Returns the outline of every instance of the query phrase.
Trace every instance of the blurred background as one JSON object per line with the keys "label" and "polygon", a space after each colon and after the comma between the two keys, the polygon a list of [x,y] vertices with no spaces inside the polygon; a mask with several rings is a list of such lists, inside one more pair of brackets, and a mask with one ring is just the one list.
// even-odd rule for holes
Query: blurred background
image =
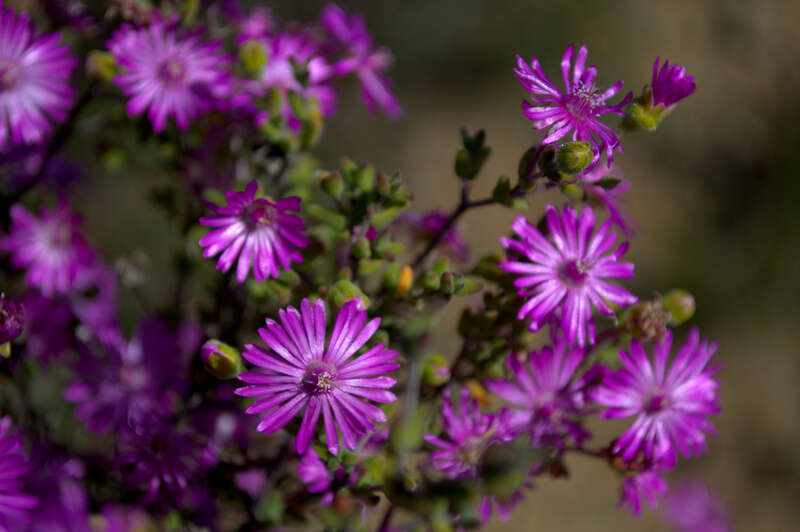
{"label": "blurred background", "polygon": [[[341,99],[340,116],[331,120],[319,154],[331,166],[343,155],[374,163],[386,172],[400,170],[415,193],[417,209],[456,205],[458,183],[451,169],[461,127],[486,129],[493,153],[487,168],[475,186],[474,198],[487,195],[500,174],[514,175],[521,152],[540,138],[519,110],[524,92],[511,73],[515,54],[538,57],[550,77],[560,85],[559,60],[567,43],[586,44],[602,87],[624,78],[627,89],[638,93],[649,80],[655,56],[685,65],[697,82],[697,92],[675,110],[654,134],[629,134],[622,139],[625,152],[617,158],[620,173],[633,184],[626,205],[641,227],[628,255],[636,264],[635,290],[643,297],[678,286],[692,291],[697,299],[695,322],[703,334],[720,341],[722,414],[715,419],[719,434],[711,439],[708,455],[682,463],[669,480],[701,475],[729,506],[737,530],[795,530],[800,518],[800,385],[800,329],[797,325],[800,265],[800,42],[796,24],[800,17],[800,3],[788,1],[675,1],[663,2],[575,0],[568,2],[451,0],[447,1],[411,0],[402,3],[340,0],[345,10],[363,12],[377,43],[390,47],[397,60],[390,74],[406,113],[399,122],[365,114],[354,88]],[[618,480],[606,465],[577,457],[570,459],[570,480],[541,480],[506,524],[493,520],[489,530],[666,530],[649,510],[638,520],[616,507]],[[462,228],[476,255],[498,248],[497,236],[506,233],[514,212],[498,206],[466,214]],[[279,19],[312,20],[325,1],[270,2]],[[562,201],[556,190],[535,199],[529,216],[537,218],[546,201]]]}
{"label": "blurred background", "polygon": [[[459,185],[452,169],[461,127],[486,129],[493,154],[472,195],[487,196],[500,174],[515,175],[520,154],[540,139],[520,110],[525,93],[511,73],[515,54],[537,57],[552,80],[560,85],[559,61],[567,43],[588,44],[590,62],[597,64],[599,85],[606,87],[620,78],[637,94],[649,80],[655,56],[686,66],[697,82],[697,92],[675,110],[655,133],[626,135],[622,140],[625,152],[617,157],[618,172],[633,185],[626,205],[641,227],[628,256],[637,265],[632,287],[643,298],[678,287],[690,290],[697,299],[696,323],[703,334],[719,341],[722,414],[716,418],[717,433],[705,457],[681,462],[670,481],[701,475],[726,503],[738,530],[795,530],[800,519],[800,385],[800,328],[797,324],[800,264],[800,53],[800,2],[735,0],[662,2],[575,0],[569,2],[456,0],[388,2],[339,0],[344,9],[363,13],[377,43],[390,47],[397,61],[390,73],[406,114],[399,122],[365,113],[355,86],[341,95],[339,116],[332,118],[318,155],[329,168],[343,155],[373,163],[385,172],[401,171],[415,193],[417,210],[454,206]],[[571,456],[569,480],[540,479],[508,523],[492,520],[489,531],[546,530],[611,531],[667,530],[649,509],[638,520],[616,507],[619,481],[604,463]],[[179,231],[161,232],[161,225],[146,221],[156,212],[147,202],[147,182],[159,182],[159,176],[144,176],[139,184],[116,182],[99,172],[79,199],[94,241],[110,258],[137,246],[148,250],[154,271],[168,270],[169,252],[179,239]],[[498,248],[497,236],[505,234],[515,212],[497,206],[466,214],[461,227],[476,256]],[[279,20],[314,20],[325,1],[269,2],[268,6]],[[563,201],[556,190],[536,196],[528,216],[536,220],[547,202]],[[456,348],[452,322],[440,327],[439,351]],[[104,223],[112,205],[116,215],[137,222],[121,229]],[[158,277],[147,287],[154,295],[164,291],[171,279]],[[687,326],[676,333],[682,342]]]}

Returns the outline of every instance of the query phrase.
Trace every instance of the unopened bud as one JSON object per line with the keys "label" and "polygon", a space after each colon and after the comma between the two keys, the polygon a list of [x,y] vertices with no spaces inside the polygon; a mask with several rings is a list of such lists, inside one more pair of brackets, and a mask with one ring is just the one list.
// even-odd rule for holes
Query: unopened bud
{"label": "unopened bud", "polygon": [[627,326],[631,333],[645,341],[661,337],[666,331],[666,327],[670,320],[670,314],[664,307],[661,298],[656,299],[639,303],[630,308]]}
{"label": "unopened bud", "polygon": [[561,171],[569,175],[577,175],[588,167],[594,159],[594,152],[590,143],[583,141],[576,141],[563,144],[559,149],[556,156],[556,164]]}
{"label": "unopened bud", "polygon": [[436,354],[429,357],[425,360],[422,371],[422,377],[424,382],[432,386],[439,386],[447,382],[450,377],[450,368],[446,359],[441,355]]}
{"label": "unopened bud", "polygon": [[357,300],[361,309],[365,309],[369,307],[370,301],[367,296],[363,293],[359,287],[349,281],[342,280],[335,283],[328,294],[327,301],[337,309],[341,309],[344,305],[353,300]]}
{"label": "unopened bud", "polygon": [[0,296],[0,355],[6,357],[10,356],[10,342],[19,337],[23,330],[24,324],[24,310],[21,304],[8,300]]}
{"label": "unopened bud", "polygon": [[550,180],[554,182],[558,182],[562,180],[562,175],[558,168],[556,161],[556,150],[552,145],[548,145],[541,153],[538,160],[538,165],[543,174]]}
{"label": "unopened bud", "polygon": [[103,81],[109,81],[118,73],[118,66],[114,58],[109,52],[97,50],[93,50],[88,53],[86,64],[86,70],[89,75],[96,79]]}
{"label": "unopened bud", "polygon": [[581,200],[584,196],[584,192],[583,188],[579,185],[573,183],[569,184],[565,184],[561,186],[561,190],[564,195],[571,199],[577,200]]}
{"label": "unopened bud", "polygon": [[318,177],[318,182],[323,190],[332,197],[337,198],[341,197],[344,191],[344,185],[342,177],[339,172],[323,172]]}
{"label": "unopened bud", "polygon": [[240,61],[247,70],[254,73],[260,72],[266,64],[268,59],[268,55],[263,43],[257,40],[249,40],[240,46],[239,53]]}
{"label": "unopened bud", "polygon": [[370,242],[366,237],[363,236],[358,238],[353,246],[352,250],[353,256],[359,259],[367,259],[371,257],[371,253]]}
{"label": "unopened bud", "polygon": [[224,379],[228,379],[236,377],[242,370],[242,361],[239,351],[232,347],[218,340],[213,339],[207,341],[201,348],[201,355],[203,359],[206,370],[217,378]]}
{"label": "unopened bud", "polygon": [[396,295],[399,297],[403,297],[407,293],[411,286],[413,282],[413,271],[409,265],[403,267],[398,278],[396,289]]}
{"label": "unopened bud", "polygon": [[440,291],[447,295],[451,295],[455,293],[456,287],[456,280],[452,272],[447,271],[442,274],[440,280]]}
{"label": "unopened bud", "polygon": [[693,296],[688,291],[681,289],[676,289],[667,293],[663,298],[663,304],[670,316],[669,321],[671,325],[676,326],[686,322],[694,315],[695,309],[695,301]]}

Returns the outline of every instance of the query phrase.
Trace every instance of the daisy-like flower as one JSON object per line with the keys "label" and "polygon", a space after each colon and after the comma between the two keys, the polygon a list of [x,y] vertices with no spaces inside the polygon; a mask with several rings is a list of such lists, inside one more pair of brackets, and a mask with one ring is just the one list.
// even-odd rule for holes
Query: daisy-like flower
{"label": "daisy-like flower", "polygon": [[148,27],[136,29],[126,24],[113,34],[107,45],[123,72],[114,77],[113,81],[129,99],[126,107],[129,114],[135,116],[147,111],[154,130],[158,133],[165,128],[168,118],[172,116],[181,130],[187,129],[191,120],[199,114],[211,110],[219,100],[229,95],[232,85],[229,69],[229,59],[219,52],[220,42],[203,43],[196,34],[181,36],[165,20],[156,20]]}
{"label": "daisy-like flower", "polygon": [[489,390],[517,407],[510,424],[516,429],[529,432],[533,444],[562,446],[564,438],[568,435],[578,442],[585,440],[589,434],[572,417],[579,414],[585,405],[585,385],[593,379],[591,370],[580,378],[576,378],[576,371],[585,358],[584,350],[578,347],[568,348],[563,338],[558,338],[552,347],[546,346],[540,350],[531,352],[526,363],[521,363],[514,354],[507,359],[507,365],[513,380],[487,380],[486,385]]}
{"label": "daisy-like flower", "polygon": [[520,276],[514,283],[520,296],[528,299],[519,310],[518,319],[531,318],[530,331],[538,331],[558,308],[561,312],[561,324],[568,343],[582,346],[594,343],[595,330],[592,318],[592,306],[607,317],[615,315],[608,302],[621,306],[626,306],[636,302],[637,298],[622,287],[608,283],[605,278],[633,278],[634,264],[618,261],[628,248],[626,243],[611,251],[617,236],[611,229],[612,220],[607,220],[595,231],[595,215],[590,207],[584,207],[579,217],[571,207],[565,206],[560,215],[554,206],[547,205],[546,217],[550,238],[545,238],[540,231],[520,216],[513,221],[512,227],[519,239],[501,238],[500,242],[507,249],[521,256],[522,260],[508,260],[501,264],[503,270]]}
{"label": "daisy-like flower", "polygon": [[397,118],[402,115],[402,108],[391,90],[391,82],[383,72],[392,64],[393,58],[387,49],[373,49],[372,37],[368,32],[363,18],[359,15],[348,16],[342,8],[335,4],[330,4],[321,11],[321,21],[338,45],[345,48],[347,52],[345,57],[335,62],[332,67],[336,75],[344,75],[355,74],[360,83],[362,98],[370,111],[380,108],[391,118]]}
{"label": "daisy-like flower", "polygon": [[666,494],[667,488],[667,481],[657,473],[653,471],[646,471],[630,476],[625,477],[621,487],[619,507],[628,506],[632,513],[636,516],[641,515],[642,503],[642,497],[647,501],[651,508],[656,508],[658,504],[658,500]]}
{"label": "daisy-like flower", "polygon": [[728,532],[732,529],[727,510],[716,494],[712,492],[707,484],[699,478],[685,480],[670,488],[663,507],[662,518],[674,526],[678,532]]}
{"label": "daisy-like flower", "polygon": [[506,408],[497,413],[481,413],[477,400],[471,397],[467,388],[462,388],[458,403],[452,399],[449,389],[444,390],[441,413],[446,440],[430,433],[424,436],[424,440],[438,449],[431,454],[431,465],[451,478],[468,478],[477,477],[481,460],[487,449],[495,444],[510,441],[514,435],[509,429],[511,413]]}
{"label": "daisy-like flower", "polygon": [[575,46],[569,44],[562,58],[561,67],[565,88],[563,92],[549,80],[537,59],[533,57],[530,65],[517,55],[517,67],[514,72],[520,82],[530,93],[531,102],[523,101],[523,112],[533,123],[534,128],[540,130],[549,128],[548,135],[542,140],[543,145],[552,144],[572,132],[572,139],[590,142],[594,146],[595,158],[592,164],[596,164],[601,154],[606,153],[609,165],[613,160],[613,150],[622,151],[617,134],[597,119],[607,113],[623,115],[623,110],[633,97],[630,92],[617,105],[610,105],[605,102],[618,93],[623,84],[620,80],[604,91],[596,86],[596,67],[592,65],[586,66],[587,46],[581,46],[575,59],[571,81],[570,74]]}
{"label": "daisy-like flower", "polygon": [[58,33],[35,35],[33,24],[26,14],[16,14],[10,9],[0,6],[0,149],[4,148],[10,139],[13,145],[39,143],[51,128],[50,119],[60,122],[65,120],[75,92],[67,83],[77,61],[71,57],[67,46],[59,44],[60,37]]}
{"label": "daisy-like flower", "polygon": [[399,365],[392,362],[399,354],[379,343],[358,356],[353,355],[366,343],[379,327],[380,317],[366,323],[367,313],[359,307],[360,302],[353,300],[341,307],[326,348],[326,310],[322,299],[313,304],[304,298],[300,311],[291,306],[279,312],[280,322],[266,319],[266,329],[259,329],[259,334],[270,350],[250,344],[245,346],[244,358],[259,367],[261,371],[242,373],[238,378],[249,385],[236,390],[237,395],[260,398],[247,408],[247,414],[264,414],[256,430],[270,434],[283,427],[303,410],[302,422],[295,441],[295,448],[301,456],[308,448],[320,417],[323,421],[327,448],[334,456],[339,450],[339,430],[347,448],[355,449],[359,437],[375,430],[374,422],[387,421],[384,412],[364,399],[381,403],[396,402],[396,396],[388,390],[397,382],[384,374],[398,369]]}
{"label": "daisy-like flower", "polygon": [[11,253],[11,264],[26,271],[25,279],[28,285],[37,288],[47,297],[65,294],[72,289],[76,279],[81,271],[91,266],[94,261],[94,254],[87,244],[79,229],[81,218],[61,202],[55,209],[43,208],[39,219],[19,205],[12,206],[10,212],[12,222],[8,236],[0,240],[0,248]]}
{"label": "daisy-like flower", "polygon": [[307,492],[316,494],[323,493],[321,503],[327,505],[332,502],[334,494],[330,489],[332,482],[331,475],[327,468],[313,448],[309,448],[302,456],[296,470],[299,478],[306,486]]}
{"label": "daisy-like flower", "polygon": [[657,106],[662,105],[667,111],[673,107],[681,100],[689,96],[695,92],[696,88],[693,76],[686,75],[686,68],[677,64],[670,65],[669,61],[665,61],[659,70],[660,58],[656,58],[653,67],[652,81],[650,87],[652,91],[652,105]]}
{"label": "daisy-like flower", "polygon": [[711,377],[717,368],[706,366],[717,348],[717,344],[700,339],[697,329],[693,329],[668,368],[668,359],[672,343],[672,334],[668,330],[662,340],[654,345],[652,362],[648,357],[643,344],[633,339],[628,353],[619,352],[623,367],[606,375],[602,384],[594,393],[596,403],[609,407],[602,415],[606,420],[636,416],[635,423],[616,441],[612,451],[629,461],[641,453],[648,459],[671,468],[677,461],[677,451],[687,457],[701,453],[706,447],[706,432],[714,431],[709,416],[720,412],[716,391],[718,383]]}
{"label": "daisy-like flower", "polygon": [[237,280],[243,283],[252,267],[256,281],[279,276],[280,268],[289,270],[291,262],[302,262],[303,258],[297,248],[305,248],[311,241],[304,233],[305,225],[303,219],[289,212],[300,210],[301,198],[289,197],[274,201],[264,198],[256,199],[257,183],[252,180],[243,191],[228,191],[226,195],[228,206],[218,206],[208,201],[207,205],[216,215],[199,219],[202,225],[215,228],[199,241],[199,245],[205,248],[203,256],[207,258],[222,253],[217,262],[217,269],[227,272],[238,258],[237,271]]}
{"label": "daisy-like flower", "polygon": [[28,512],[38,504],[38,499],[34,496],[22,493],[23,484],[26,476],[30,469],[30,464],[22,451],[22,443],[21,436],[14,430],[10,419],[3,417],[0,421],[0,530],[11,530],[20,524],[25,522]]}
{"label": "daisy-like flower", "polygon": [[607,188],[602,180],[613,175],[614,168],[608,168],[604,165],[597,165],[591,170],[580,175],[579,179],[588,196],[590,205],[597,207],[603,207],[608,213],[609,217],[620,229],[626,237],[633,237],[638,229],[636,222],[623,205],[624,197],[631,188],[631,183],[620,178],[613,188]]}

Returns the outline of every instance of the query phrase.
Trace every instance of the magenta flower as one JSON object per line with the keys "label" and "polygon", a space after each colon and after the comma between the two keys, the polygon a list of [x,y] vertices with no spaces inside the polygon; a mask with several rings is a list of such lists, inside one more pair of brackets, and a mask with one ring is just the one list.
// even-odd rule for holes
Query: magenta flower
{"label": "magenta flower", "polygon": [[569,45],[566,49],[561,62],[561,67],[565,88],[563,93],[547,77],[537,59],[533,56],[530,67],[520,56],[517,56],[517,67],[514,72],[520,82],[530,93],[531,103],[524,101],[522,105],[524,113],[533,123],[534,128],[540,130],[549,128],[548,135],[542,140],[543,145],[552,144],[572,131],[572,139],[591,142],[596,150],[593,165],[597,163],[601,154],[606,153],[609,166],[613,159],[614,150],[622,152],[618,137],[611,128],[599,122],[598,117],[608,113],[623,115],[623,110],[633,97],[629,92],[621,102],[613,106],[604,103],[618,92],[623,85],[623,81],[618,81],[604,92],[595,85],[596,69],[594,65],[586,66],[587,46],[582,46],[578,51],[570,81],[570,70],[575,46]]}
{"label": "magenta flower", "polygon": [[25,279],[28,285],[39,289],[47,297],[64,294],[71,290],[79,273],[94,262],[94,254],[85,241],[79,229],[81,219],[62,202],[54,209],[42,209],[41,218],[37,218],[20,205],[11,206],[10,214],[12,223],[7,237],[0,239],[0,248],[11,253],[11,264],[26,271]]}
{"label": "magenta flower", "polygon": [[[449,389],[444,390],[441,411],[446,439],[430,434],[423,436],[426,441],[437,449],[430,456],[432,466],[451,478],[477,478],[481,459],[488,448],[495,444],[510,441],[514,435],[509,429],[511,414],[506,408],[497,413],[486,413],[480,412],[477,400],[471,397],[467,388],[461,388],[459,404],[452,400]],[[458,405],[460,411],[455,411]]]}
{"label": "magenta flower", "polygon": [[660,58],[657,57],[653,65],[653,70],[652,81],[650,87],[652,91],[653,99],[653,106],[663,105],[668,111],[681,100],[694,93],[696,89],[693,76],[686,75],[686,68],[679,65],[671,65],[666,60],[659,70],[659,66]]}
{"label": "magenta flower", "polygon": [[622,179],[611,189],[604,188],[600,183],[602,179],[613,174],[614,168],[608,168],[603,165],[599,165],[578,177],[588,196],[590,205],[604,207],[613,223],[618,226],[624,235],[629,238],[634,236],[638,229],[636,222],[623,205],[623,197],[631,188],[630,182]]}
{"label": "magenta flower", "polygon": [[359,15],[348,16],[346,12],[336,4],[328,4],[321,12],[321,22],[338,44],[346,50],[345,57],[335,62],[332,67],[336,75],[344,75],[355,74],[361,86],[362,98],[370,111],[380,108],[391,118],[397,118],[402,115],[402,108],[391,90],[391,82],[383,72],[392,64],[392,56],[387,49],[373,49],[372,37],[367,30],[363,17]]}
{"label": "magenta flower", "polygon": [[531,318],[530,331],[537,331],[559,308],[561,312],[561,324],[568,343],[582,346],[594,343],[595,330],[592,318],[592,306],[607,317],[615,315],[609,303],[624,307],[636,302],[637,298],[622,287],[606,282],[607,278],[629,278],[633,276],[634,264],[618,261],[628,248],[626,243],[611,251],[616,239],[616,233],[610,231],[611,220],[604,222],[595,233],[595,215],[590,207],[584,207],[579,218],[571,207],[565,205],[560,216],[555,207],[548,205],[546,215],[550,238],[546,239],[541,232],[520,216],[513,221],[512,227],[519,239],[501,238],[500,242],[507,249],[521,256],[522,260],[508,260],[500,265],[505,271],[520,275],[514,283],[521,297],[529,298],[519,310],[518,319]]}
{"label": "magenta flower", "polygon": [[279,267],[288,271],[292,262],[302,262],[303,258],[297,248],[305,248],[311,241],[304,233],[305,224],[302,218],[288,212],[300,210],[301,199],[297,197],[287,197],[274,202],[266,198],[255,198],[258,187],[256,182],[252,180],[242,192],[230,190],[226,194],[228,206],[218,206],[210,202],[205,203],[216,214],[199,220],[202,225],[216,228],[199,240],[199,246],[206,248],[203,255],[207,258],[222,253],[217,263],[217,269],[227,272],[238,258],[237,271],[237,281],[244,282],[252,266],[254,276],[257,281],[280,275]]}
{"label": "magenta flower", "polygon": [[647,501],[651,508],[657,508],[659,498],[665,496],[667,489],[667,483],[665,479],[656,472],[646,471],[630,476],[626,476],[623,480],[620,496],[619,507],[628,506],[632,513],[636,516],[640,516],[642,507],[641,501],[643,497]]}
{"label": "magenta flower", "polygon": [[576,347],[568,348],[564,340],[559,338],[552,347],[546,346],[539,351],[531,352],[525,364],[521,363],[513,353],[507,360],[508,369],[513,376],[512,380],[488,380],[485,385],[493,393],[516,406],[511,424],[516,429],[530,433],[532,444],[563,446],[564,437],[570,436],[579,443],[587,438],[588,434],[574,418],[580,414],[585,404],[585,378],[576,379],[576,371],[585,358],[583,349]]}
{"label": "magenta flower", "polygon": [[39,143],[51,128],[50,119],[60,122],[65,120],[74,95],[74,90],[69,86],[68,81],[77,62],[69,53],[68,46],[59,44],[60,34],[54,33],[35,35],[33,24],[26,14],[16,14],[11,10],[0,6],[0,149],[4,148],[10,139],[13,145]]}
{"label": "magenta flower", "polygon": [[668,370],[667,363],[672,343],[672,334],[668,330],[662,340],[654,345],[652,362],[648,357],[643,344],[633,339],[628,353],[619,352],[623,367],[606,375],[601,387],[595,391],[594,398],[599,404],[609,407],[602,415],[606,420],[636,416],[635,423],[614,443],[613,452],[630,461],[640,452],[647,458],[668,467],[674,466],[677,458],[676,448],[685,457],[700,454],[706,447],[705,432],[713,431],[713,426],[708,419],[709,415],[719,413],[716,391],[718,384],[712,377],[716,367],[706,367],[718,344],[700,340],[697,329],[693,329],[684,345],[680,348]]}
{"label": "magenta flower", "polygon": [[[413,238],[422,242],[426,242],[435,237],[445,226],[450,216],[440,209],[436,209],[423,213],[410,212],[403,215],[400,220],[404,225],[408,226]],[[453,225],[445,234],[441,242],[452,257],[462,262],[468,261],[470,252],[469,248],[462,235],[457,225]]]}
{"label": "magenta flower", "polygon": [[726,509],[716,494],[711,491],[706,483],[699,479],[684,480],[670,489],[661,513],[663,519],[673,525],[678,532],[728,532],[732,529]]}
{"label": "magenta flower", "polygon": [[297,473],[299,478],[306,486],[308,493],[323,494],[321,502],[324,506],[330,504],[333,500],[334,493],[330,490],[332,482],[331,475],[323,462],[313,448],[309,448],[301,457],[297,469]]}
{"label": "magenta flower", "polygon": [[187,129],[190,121],[200,113],[211,110],[219,100],[229,95],[232,87],[227,57],[218,52],[221,43],[204,43],[194,34],[180,36],[165,20],[155,20],[149,27],[136,29],[126,24],[113,34],[106,46],[124,71],[112,79],[129,99],[126,107],[129,114],[135,116],[147,111],[154,130],[158,133],[165,128],[168,118],[172,116],[181,130]]}
{"label": "magenta flower", "polygon": [[25,319],[24,308],[22,304],[16,301],[7,299],[2,295],[0,295],[0,345],[10,342],[18,338],[24,329]]}
{"label": "magenta flower", "polygon": [[28,512],[38,504],[38,498],[22,493],[23,485],[27,475],[31,468],[30,464],[22,451],[22,440],[20,435],[16,433],[9,418],[3,417],[0,421],[0,530],[12,530],[26,521]]}
{"label": "magenta flower", "polygon": [[395,370],[400,366],[392,362],[399,354],[379,343],[361,355],[352,357],[377,330],[381,321],[379,317],[366,323],[367,314],[355,300],[344,305],[338,315],[326,349],[326,310],[322,299],[313,304],[304,298],[300,312],[291,306],[279,312],[280,323],[266,319],[267,329],[259,329],[259,334],[270,350],[250,344],[245,346],[244,358],[262,369],[239,375],[239,379],[248,384],[235,392],[240,396],[262,397],[247,408],[247,414],[264,414],[256,430],[267,433],[278,431],[303,410],[302,424],[295,440],[295,448],[300,455],[306,452],[321,415],[323,419],[327,448],[333,454],[338,454],[339,430],[347,448],[355,449],[359,437],[375,430],[374,422],[385,422],[386,416],[381,409],[361,398],[381,403],[396,402],[396,396],[388,390],[397,382],[384,374]]}

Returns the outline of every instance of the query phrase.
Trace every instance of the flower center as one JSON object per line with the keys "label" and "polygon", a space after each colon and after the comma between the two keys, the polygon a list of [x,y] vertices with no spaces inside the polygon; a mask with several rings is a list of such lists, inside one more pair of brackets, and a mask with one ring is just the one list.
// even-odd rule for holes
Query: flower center
{"label": "flower center", "polygon": [[669,399],[666,394],[659,393],[654,394],[644,401],[644,406],[643,404],[644,411],[648,414],[656,414],[668,408],[669,404]]}
{"label": "flower center", "polygon": [[172,84],[177,84],[183,82],[185,77],[186,69],[183,63],[179,61],[176,57],[171,57],[162,62],[158,69],[158,76],[165,82]]}
{"label": "flower center", "polygon": [[303,376],[300,385],[303,392],[310,395],[318,395],[324,393],[329,393],[335,385],[336,377],[335,369],[329,365],[323,362],[312,362],[308,367]]}
{"label": "flower center", "polygon": [[569,261],[562,263],[559,268],[559,274],[562,280],[567,284],[573,286],[581,286],[588,275],[590,267],[585,260],[570,260]]}
{"label": "flower center", "polygon": [[265,205],[258,205],[248,211],[247,215],[251,223],[255,225],[270,225],[275,217],[276,212],[273,207]]}
{"label": "flower center", "polygon": [[0,92],[13,88],[19,78],[20,70],[16,64],[0,62]]}
{"label": "flower center", "polygon": [[587,86],[579,82],[574,85],[572,94],[566,96],[563,104],[566,109],[575,120],[579,122],[584,122],[594,117],[596,107],[601,104],[600,97],[601,95],[599,89],[593,84]]}

